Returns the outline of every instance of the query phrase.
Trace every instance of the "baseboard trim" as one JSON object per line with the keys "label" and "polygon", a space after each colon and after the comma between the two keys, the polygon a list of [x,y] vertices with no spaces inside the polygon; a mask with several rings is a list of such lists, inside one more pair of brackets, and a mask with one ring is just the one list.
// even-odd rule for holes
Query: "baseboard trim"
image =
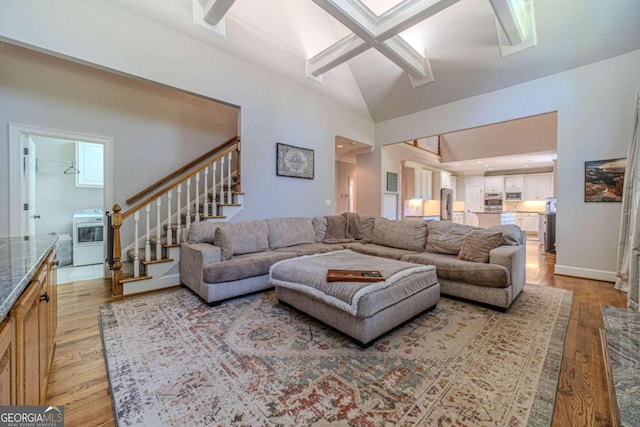
{"label": "baseboard trim", "polygon": [[598,270],[592,269],[575,267],[563,265],[556,265],[555,268],[554,273],[557,274],[570,276],[583,278],[602,281],[612,282],[616,282],[616,273],[611,271]]}

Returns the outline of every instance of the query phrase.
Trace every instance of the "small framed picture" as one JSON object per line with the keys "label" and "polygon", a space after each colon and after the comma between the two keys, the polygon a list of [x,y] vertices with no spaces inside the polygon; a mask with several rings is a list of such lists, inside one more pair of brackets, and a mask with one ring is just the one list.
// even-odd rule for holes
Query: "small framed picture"
{"label": "small framed picture", "polygon": [[585,173],[584,177],[585,183],[585,194],[584,198],[585,202],[622,202],[624,183],[624,179],[626,164],[626,158],[615,159],[585,162]]}
{"label": "small framed picture", "polygon": [[314,150],[289,145],[280,143],[277,144],[276,172],[278,176],[292,177],[308,179],[314,179]]}
{"label": "small framed picture", "polygon": [[387,172],[386,175],[386,191],[393,192],[397,192],[398,190],[398,174],[393,172]]}

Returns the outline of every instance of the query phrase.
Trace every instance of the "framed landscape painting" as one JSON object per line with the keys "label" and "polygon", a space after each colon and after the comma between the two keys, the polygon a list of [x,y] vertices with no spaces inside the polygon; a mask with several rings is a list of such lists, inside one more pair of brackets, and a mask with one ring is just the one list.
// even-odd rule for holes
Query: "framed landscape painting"
{"label": "framed landscape painting", "polygon": [[615,159],[585,162],[585,202],[622,202],[622,197],[626,164],[626,158]]}
{"label": "framed landscape painting", "polygon": [[277,143],[277,175],[280,176],[292,177],[308,179],[314,179],[314,150],[289,145],[280,143]]}

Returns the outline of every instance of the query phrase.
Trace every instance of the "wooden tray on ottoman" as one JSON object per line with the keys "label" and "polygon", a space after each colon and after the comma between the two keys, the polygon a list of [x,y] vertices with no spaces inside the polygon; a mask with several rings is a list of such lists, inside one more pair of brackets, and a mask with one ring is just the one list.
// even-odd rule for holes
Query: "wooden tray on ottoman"
{"label": "wooden tray on ottoman", "polygon": [[385,279],[379,271],[371,270],[349,270],[329,269],[327,275],[327,282],[336,282],[340,281],[347,282],[375,282],[384,281]]}

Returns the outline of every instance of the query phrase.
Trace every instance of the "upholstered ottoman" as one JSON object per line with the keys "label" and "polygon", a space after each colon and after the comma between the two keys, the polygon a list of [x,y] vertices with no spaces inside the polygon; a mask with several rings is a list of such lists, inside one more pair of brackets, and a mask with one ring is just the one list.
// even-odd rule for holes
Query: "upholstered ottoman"
{"label": "upholstered ottoman", "polygon": [[[440,288],[434,266],[418,265],[401,261],[360,254],[349,250],[343,250],[334,252],[307,256],[281,261],[272,266],[270,272],[270,280],[275,289],[278,299],[350,336],[361,343],[366,344],[388,331],[427,309],[434,307],[440,298]],[[327,273],[329,269],[378,270],[386,280],[378,282],[327,282]]]}

